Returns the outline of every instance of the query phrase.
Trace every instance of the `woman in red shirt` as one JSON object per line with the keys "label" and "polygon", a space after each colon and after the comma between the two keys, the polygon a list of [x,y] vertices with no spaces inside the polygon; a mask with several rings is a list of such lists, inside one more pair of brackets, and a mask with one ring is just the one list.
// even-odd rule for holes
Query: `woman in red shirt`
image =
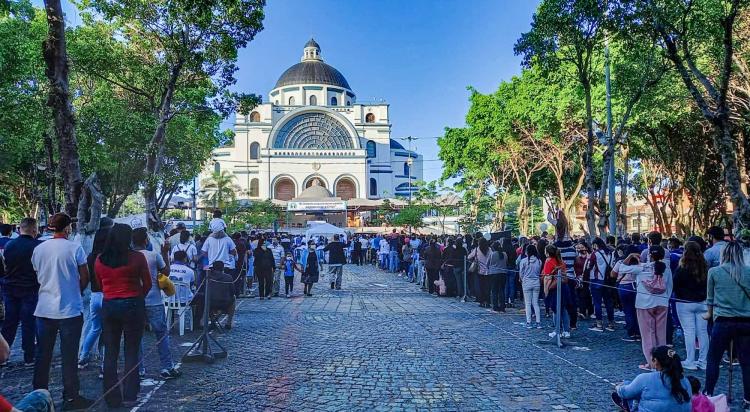
{"label": "woman in red shirt", "polygon": [[[549,305],[555,312],[557,308],[557,287],[561,287],[561,308],[560,319],[561,323],[560,328],[562,338],[570,338],[570,321],[568,313],[566,309],[566,298],[569,294],[567,281],[567,277],[565,274],[566,266],[562,259],[559,249],[553,245],[549,245],[544,249],[548,257],[545,262],[542,273],[544,276],[544,291],[549,300]],[[549,335],[551,337],[556,337],[556,332],[552,331]],[[559,271],[562,275],[558,285],[558,275]]]}
{"label": "woman in red shirt", "polygon": [[[144,255],[130,249],[132,230],[129,225],[115,224],[108,235],[104,250],[95,261],[95,271],[103,293],[102,311],[103,315],[103,335],[105,349],[103,382],[106,402],[109,406],[115,408],[123,406],[129,407],[136,402],[140,386],[138,371],[138,354],[145,324],[145,305],[144,298],[152,286],[150,272]],[[120,340],[124,335],[125,375],[122,389],[118,383],[117,362],[120,349]]]}

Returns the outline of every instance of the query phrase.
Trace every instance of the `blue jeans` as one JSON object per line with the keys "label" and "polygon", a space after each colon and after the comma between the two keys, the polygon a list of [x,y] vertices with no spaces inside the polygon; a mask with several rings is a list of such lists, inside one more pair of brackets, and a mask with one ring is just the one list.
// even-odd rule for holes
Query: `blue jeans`
{"label": "blue jeans", "polygon": [[33,389],[48,389],[50,369],[55,344],[59,331],[62,369],[63,395],[64,399],[71,399],[79,395],[80,386],[77,363],[77,352],[83,325],[83,316],[81,315],[72,318],[62,319],[54,319],[38,317],[36,320],[37,328],[38,343],[33,376]]}
{"label": "blue jeans", "polygon": [[744,394],[744,400],[750,400],[750,320],[746,318],[728,318],[718,317],[713,325],[707,358],[705,389],[705,393],[710,396],[714,395],[714,391],[719,375],[719,369],[722,359],[723,354],[729,349],[730,341],[734,341],[734,353],[738,355],[741,368]]}
{"label": "blue jeans", "polygon": [[[170,341],[166,323],[166,317],[163,305],[151,305],[146,307],[146,321],[150,326],[156,337],[161,370],[168,370],[174,367],[171,354],[170,345]],[[141,340],[141,349],[139,355],[140,370],[145,372],[145,366],[143,362],[144,344]]]}
{"label": "blue jeans", "polygon": [[3,297],[5,308],[5,319],[2,325],[2,335],[11,347],[13,346],[19,323],[21,324],[22,342],[22,347],[24,354],[24,362],[29,363],[34,361],[36,346],[36,329],[34,313],[38,299],[38,294],[35,292],[20,294],[15,293],[11,294],[6,291]]}
{"label": "blue jeans", "polygon": [[623,283],[619,285],[618,292],[625,317],[625,324],[626,333],[631,337],[640,335],[635,306],[636,295],[635,284],[633,283]]}
{"label": "blue jeans", "polygon": [[393,273],[394,273],[398,270],[399,264],[398,253],[393,250],[389,252],[389,271]]}
{"label": "blue jeans", "polygon": [[599,323],[603,320],[602,307],[602,299],[606,308],[607,316],[607,320],[610,322],[614,322],[614,306],[611,291],[611,289],[603,285],[603,280],[592,279],[591,281],[590,288],[596,319]]}
{"label": "blue jeans", "polygon": [[465,273],[463,267],[453,267],[453,274],[456,282],[457,294],[458,297],[462,297],[466,295],[465,282],[466,284]]}
{"label": "blue jeans", "polygon": [[83,344],[79,356],[79,360],[84,361],[89,361],[94,347],[99,339],[102,331],[102,310],[103,292],[92,292],[90,297],[89,316],[88,321],[90,326],[88,328],[83,340]]}
{"label": "blue jeans", "polygon": [[[561,293],[561,311],[560,316],[561,324],[560,328],[561,332],[570,332],[570,320],[567,308],[566,307],[570,292],[567,284],[563,283]],[[556,312],[557,308],[557,290],[553,289],[549,291],[550,296],[549,298],[551,306],[552,311]]]}
{"label": "blue jeans", "polygon": [[47,412],[54,409],[54,404],[50,392],[44,389],[39,389],[27,394],[24,398],[14,405],[15,409],[24,412]]}
{"label": "blue jeans", "polygon": [[507,281],[505,284],[505,298],[506,302],[511,303],[514,301],[516,292],[516,281],[518,274],[512,271],[507,271]]}

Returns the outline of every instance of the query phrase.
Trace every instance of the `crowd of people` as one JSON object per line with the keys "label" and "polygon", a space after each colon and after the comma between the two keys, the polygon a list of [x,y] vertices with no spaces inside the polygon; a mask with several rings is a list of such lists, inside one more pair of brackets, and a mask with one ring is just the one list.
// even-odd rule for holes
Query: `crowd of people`
{"label": "crowd of people", "polygon": [[[72,219],[63,213],[52,216],[45,231],[52,236],[41,236],[35,219],[22,219],[16,231],[9,225],[0,225],[0,275],[4,312],[0,346],[12,346],[20,325],[23,365],[34,368],[30,400],[49,401],[48,384],[53,350],[59,335],[63,378],[63,408],[67,410],[88,408],[95,402],[81,396],[78,373],[99,355],[104,400],[111,407],[135,404],[146,370],[144,338],[145,325],[154,336],[160,379],[179,378],[170,348],[165,296],[176,293],[176,299],[191,310],[194,328],[200,329],[206,300],[213,327],[232,330],[236,298],[256,290],[259,300],[295,296],[295,283],[302,283],[304,298],[313,297],[313,286],[323,280],[332,291],[342,290],[344,264],[375,266],[417,284],[429,294],[477,302],[480,306],[502,314],[509,307],[523,308],[526,329],[542,329],[543,317],[557,323],[549,337],[568,339],[582,326],[599,333],[622,333],[621,340],[640,343],[645,361],[638,367],[649,372],[618,388],[612,399],[627,410],[636,399],[643,411],[682,410],[698,393],[684,377],[684,370],[706,370],[705,395],[714,395],[721,361],[731,344],[742,368],[746,410],[750,408],[750,238],[735,240],[718,227],[709,228],[706,239],[699,237],[664,239],[658,231],[625,237],[587,238],[570,235],[564,214],[550,217],[556,234],[525,237],[474,235],[439,236],[417,235],[401,232],[307,237],[296,235],[254,232],[230,233],[217,210],[205,233],[191,233],[180,223],[168,233],[116,223],[104,217],[87,255],[80,243],[70,239]],[[672,346],[675,335],[684,335],[684,357]],[[621,312],[625,322],[618,332],[614,313]],[[124,349],[124,370],[117,371],[121,345]],[[205,282],[211,282],[209,298],[205,299]],[[226,315],[222,326],[217,315]]]}

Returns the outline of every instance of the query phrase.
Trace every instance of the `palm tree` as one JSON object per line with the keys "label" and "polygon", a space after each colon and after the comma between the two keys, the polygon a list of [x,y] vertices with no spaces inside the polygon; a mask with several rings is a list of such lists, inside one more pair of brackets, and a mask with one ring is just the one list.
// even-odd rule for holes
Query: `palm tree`
{"label": "palm tree", "polygon": [[202,189],[200,194],[205,202],[212,203],[214,208],[224,209],[228,203],[236,200],[236,193],[241,189],[238,185],[234,183],[235,175],[226,171],[222,171],[219,173],[215,172],[208,178],[201,182]]}

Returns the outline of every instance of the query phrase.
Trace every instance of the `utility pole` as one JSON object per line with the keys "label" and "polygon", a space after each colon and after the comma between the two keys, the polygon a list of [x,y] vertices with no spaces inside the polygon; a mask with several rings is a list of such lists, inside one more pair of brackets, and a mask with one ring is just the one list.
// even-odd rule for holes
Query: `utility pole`
{"label": "utility pole", "polygon": [[408,140],[408,158],[407,162],[408,168],[408,179],[409,201],[410,205],[412,201],[412,186],[411,171],[413,163],[412,154],[412,141],[418,139],[411,136],[401,139],[404,140]]}
{"label": "utility pole", "polygon": [[617,236],[617,216],[615,192],[615,143],[613,137],[612,111],[611,102],[610,62],[609,53],[608,40],[605,40],[605,48],[604,52],[605,60],[605,76],[606,98],[607,136],[609,156],[608,175],[608,197],[609,219],[609,233],[613,236]]}
{"label": "utility pole", "polygon": [[196,177],[194,177],[193,180],[192,201],[191,209],[192,221],[192,229],[190,229],[194,232],[195,231],[196,223],[196,214],[197,210],[196,201]]}

